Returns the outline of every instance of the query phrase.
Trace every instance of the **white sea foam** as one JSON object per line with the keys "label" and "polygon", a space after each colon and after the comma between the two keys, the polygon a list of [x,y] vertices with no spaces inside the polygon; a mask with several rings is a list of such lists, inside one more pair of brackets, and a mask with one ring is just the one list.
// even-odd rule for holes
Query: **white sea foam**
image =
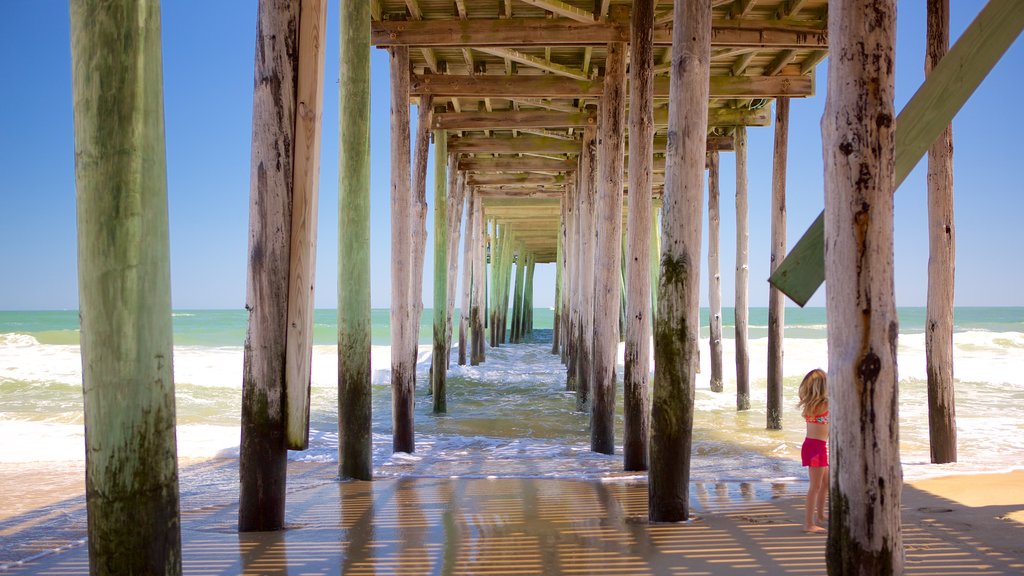
{"label": "white sea foam", "polygon": [[[431,418],[428,399],[422,389],[429,367],[430,345],[418,346],[417,449],[413,459],[391,456],[389,397],[391,347],[375,345],[371,349],[372,381],[374,388],[374,453],[378,473],[484,477],[493,473],[562,477],[600,477],[620,474],[620,458],[590,454],[585,417],[574,412],[571,393],[564,391],[565,372],[546,344],[488,348],[486,362],[479,366],[459,366],[453,362],[449,371],[450,417]],[[905,475],[909,478],[962,472],[1003,470],[1024,461],[1024,333],[975,330],[954,334],[954,367],[957,380],[957,421],[961,463],[941,466],[928,464],[927,406],[924,334],[902,334],[899,343],[901,445]],[[750,340],[752,410],[735,413],[734,339],[723,339],[726,393],[714,393],[709,390],[710,356],[706,338],[701,343],[701,370],[698,374],[693,465],[695,477],[710,479],[754,479],[802,476],[798,465],[794,465],[803,431],[794,409],[796,384],[803,373],[826,364],[827,350],[825,338],[789,338],[785,341],[786,411],[785,433],[767,433],[763,429],[767,339]],[[0,462],[82,459],[84,441],[81,423],[81,360],[78,345],[44,345],[28,334],[0,334],[0,394],[12,394],[0,401]],[[243,361],[242,347],[176,346],[173,354],[178,397],[178,449],[182,458],[237,454],[239,435],[237,420]],[[324,461],[336,459],[337,347],[319,344],[313,348],[312,379],[314,402],[313,447],[291,458]],[[736,443],[751,447],[759,458],[747,458],[752,452],[737,452]],[[47,409],[30,411],[33,393]],[[620,371],[623,348],[619,347]]]}

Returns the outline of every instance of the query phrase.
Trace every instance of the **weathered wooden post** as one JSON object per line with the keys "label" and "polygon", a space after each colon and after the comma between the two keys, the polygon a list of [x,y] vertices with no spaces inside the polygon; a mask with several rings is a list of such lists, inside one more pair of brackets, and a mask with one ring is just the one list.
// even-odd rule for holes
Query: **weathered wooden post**
{"label": "weathered wooden post", "polygon": [[523,321],[523,328],[521,334],[521,338],[533,332],[533,287],[536,262],[536,256],[532,253],[528,255],[528,260],[524,290]]}
{"label": "weathered wooden post", "polygon": [[467,349],[470,339],[469,333],[471,321],[471,297],[473,290],[474,263],[475,248],[478,242],[478,233],[475,218],[475,195],[471,189],[466,192],[466,231],[463,241],[462,291],[460,301],[459,346],[458,365],[466,365],[467,359],[472,355]]}
{"label": "weathered wooden post", "polygon": [[[286,483],[285,402],[285,367],[290,249],[292,192],[294,163],[297,66],[297,52],[300,9],[298,3],[284,5],[265,1],[259,3],[254,95],[251,172],[249,258],[246,305],[249,316],[244,352],[241,417],[239,531],[277,530],[283,527]],[[275,91],[274,86],[290,88]]]}
{"label": "weathered wooden post", "polygon": [[392,280],[390,324],[392,346],[391,365],[393,448],[395,452],[413,452],[415,448],[413,422],[415,374],[415,356],[410,353],[416,346],[418,327],[412,322],[415,311],[414,297],[419,300],[419,286],[412,286],[413,235],[409,233],[413,225],[414,198],[410,178],[410,125],[408,95],[409,87],[409,55],[407,46],[395,46],[390,51],[391,111],[391,275]]}
{"label": "weathered wooden post", "polygon": [[350,2],[342,6],[340,31],[339,194],[338,311],[339,376],[338,389],[339,439],[339,475],[344,478],[372,481],[371,324],[369,248],[370,242],[370,137],[369,118],[366,112],[370,105],[370,2]]}
{"label": "weathered wooden post", "polygon": [[894,299],[893,256],[893,196],[895,181],[894,53],[896,6],[892,0],[835,0],[829,4],[829,62],[826,110],[822,123],[825,176],[825,269],[828,324],[829,400],[832,409],[832,466],[827,561],[830,574],[902,574],[904,554],[900,523],[902,479],[899,449],[897,350],[898,322]]}
{"label": "weathered wooden post", "polygon": [[657,312],[658,290],[657,291],[660,275],[660,254],[661,250],[659,218],[658,214],[659,210],[652,208],[651,219],[651,234],[649,246],[650,285],[651,293],[651,329],[653,330],[654,322]]}
{"label": "weathered wooden post", "polygon": [[[957,432],[955,422],[955,401],[953,375],[953,316],[955,265],[955,233],[953,207],[952,142],[952,130],[950,124],[928,150],[929,257],[926,335],[926,356],[928,387],[930,453],[932,463],[956,462],[957,458]],[[927,50],[925,66],[926,73],[930,73],[949,50],[949,0],[927,0]]]}
{"label": "weathered wooden post", "polygon": [[[786,255],[786,180],[789,108],[790,103],[788,98],[782,97],[776,100],[771,213],[771,237],[770,272],[774,272]],[[783,354],[784,332],[784,294],[773,286],[769,285],[768,334],[767,383],[767,405],[766,409],[767,429],[778,430],[782,429],[783,400]]]}
{"label": "weathered wooden post", "polygon": [[471,342],[472,352],[470,360],[471,365],[477,365],[485,360],[485,346],[484,319],[486,296],[486,262],[485,258],[486,228],[483,210],[483,201],[477,192],[473,189],[474,205],[474,222],[476,233],[476,241],[474,245],[474,264],[472,272],[472,297],[470,318],[471,328]]}
{"label": "weathered wooden post", "polygon": [[459,261],[458,249],[461,236],[461,228],[464,206],[465,184],[465,173],[458,171],[457,154],[448,154],[449,191],[447,213],[447,238],[448,242],[447,253],[447,286],[445,316],[445,327],[446,327],[444,360],[446,369],[450,366],[453,330],[453,320],[455,297],[458,279]]}
{"label": "weathered wooden post", "polygon": [[[412,313],[409,320],[410,325],[407,329],[411,336],[407,349],[413,366],[412,387],[415,391],[416,380],[415,367],[418,355],[418,342],[423,309],[422,289],[424,274],[426,243],[426,216],[428,211],[426,197],[426,175],[431,137],[432,107],[432,96],[423,95],[417,107],[417,125],[412,170],[412,187],[410,220],[406,233],[411,235],[411,270],[409,278],[409,295]],[[428,387],[432,391],[432,383],[428,383]]]}
{"label": "weathered wooden post", "polygon": [[561,203],[563,227],[562,240],[562,287],[560,305],[560,361],[567,366],[569,357],[568,348],[571,331],[570,327],[573,315],[573,294],[575,278],[574,263],[576,257],[575,230],[574,226],[578,211],[576,201],[578,186],[575,172],[570,177],[567,183],[566,193]]}
{"label": "weathered wooden post", "polygon": [[626,260],[627,296],[624,366],[624,434],[623,445],[624,467],[626,471],[642,471],[648,469],[649,421],[648,379],[650,370],[651,298],[651,237],[654,227],[651,215],[651,175],[653,152],[653,32],[655,0],[639,0],[633,5],[631,26],[629,140],[629,188],[627,218],[627,256]]}
{"label": "weathered wooden post", "polygon": [[518,253],[515,265],[516,269],[512,305],[513,305],[510,341],[513,343],[520,343],[522,334],[523,296],[525,272],[527,261],[526,254],[522,242],[519,242]]}
{"label": "weathered wooden post", "polygon": [[552,343],[551,354],[559,354],[560,350],[560,340],[562,307],[563,275],[563,258],[565,227],[565,223],[564,219],[566,198],[563,196],[560,200],[560,210],[559,233],[556,242],[556,259],[555,263],[556,269],[554,307],[552,331]]}
{"label": "weathered wooden post", "polygon": [[737,390],[736,402],[737,410],[747,410],[750,406],[749,378],[748,323],[749,264],[748,197],[747,166],[747,146],[746,127],[740,126],[735,128],[734,140],[736,165],[736,248],[734,313],[735,321],[735,355]]}
{"label": "weathered wooden post", "polygon": [[448,333],[446,323],[448,266],[447,191],[447,137],[444,130],[436,130],[434,134],[435,149],[434,158],[434,236],[433,337],[431,383],[434,414],[444,413],[446,409],[446,382],[447,362],[446,357],[447,347],[445,340]]}
{"label": "weathered wooden post", "polygon": [[516,239],[510,226],[506,248],[502,285],[502,302],[501,313],[502,315],[500,324],[501,332],[501,341],[504,343],[511,343],[509,320],[509,306],[511,302],[514,278],[513,274],[516,250]]}
{"label": "weathered wooden post", "polygon": [[589,126],[584,129],[580,158],[579,219],[577,229],[579,245],[578,282],[578,296],[579,318],[576,332],[573,336],[575,340],[576,359],[574,363],[575,377],[574,384],[577,394],[576,410],[587,411],[590,407],[592,384],[593,354],[594,297],[595,258],[594,252],[596,219],[594,210],[597,184],[597,127]]}
{"label": "weathered wooden post", "polygon": [[699,305],[699,267],[703,189],[703,165],[707,144],[707,105],[709,93],[711,15],[710,3],[705,0],[684,0],[677,3],[674,16],[666,181],[663,202],[663,242],[658,314],[654,337],[656,367],[652,401],[649,488],[649,518],[653,521],[681,521],[688,519],[688,495],[695,377],[698,367]]}
{"label": "weathered wooden post", "polygon": [[710,389],[714,392],[723,392],[722,325],[720,258],[720,219],[719,152],[715,150],[708,153],[708,219],[709,227],[708,272],[710,366]]}
{"label": "weathered wooden post", "polygon": [[497,316],[499,291],[498,284],[500,265],[500,238],[498,232],[498,226],[493,217],[490,221],[490,227],[491,231],[490,236],[489,251],[491,267],[491,279],[489,297],[489,330],[490,345],[493,349],[499,345],[498,339]]}
{"label": "weathered wooden post", "polygon": [[158,1],[119,2],[73,1],[70,6],[75,139],[79,285],[86,452],[86,493],[91,574],[147,573],[180,574],[182,570],[175,426],[166,163],[163,111],[160,10]]}

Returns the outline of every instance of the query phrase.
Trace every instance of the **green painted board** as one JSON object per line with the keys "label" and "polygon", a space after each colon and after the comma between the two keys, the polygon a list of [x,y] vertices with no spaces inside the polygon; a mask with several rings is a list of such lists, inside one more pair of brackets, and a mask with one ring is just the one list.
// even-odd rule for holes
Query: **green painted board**
{"label": "green painted board", "polygon": [[[948,53],[934,69],[897,118],[895,161],[896,184],[898,188],[937,138],[1024,28],[1024,2],[1017,0],[990,0]],[[824,281],[824,216],[822,212],[771,276],[768,281],[800,306],[804,306]]]}

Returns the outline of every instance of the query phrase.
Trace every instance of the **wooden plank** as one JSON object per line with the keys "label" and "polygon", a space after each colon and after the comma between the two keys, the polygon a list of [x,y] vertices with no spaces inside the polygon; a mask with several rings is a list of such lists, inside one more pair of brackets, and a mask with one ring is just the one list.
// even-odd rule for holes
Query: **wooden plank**
{"label": "wooden plank", "polygon": [[326,0],[302,0],[299,21],[299,43],[293,172],[291,228],[285,371],[285,443],[290,450],[303,450],[308,447],[312,352],[318,193],[323,89],[323,75],[325,48],[323,34],[326,30]]}
{"label": "wooden plank", "polygon": [[[371,36],[372,45],[380,47],[403,45],[418,47],[452,48],[563,46],[602,47],[611,42],[628,42],[630,33],[627,20],[586,23],[570,19],[553,18],[475,19],[451,19],[374,21]],[[714,48],[753,47],[772,49],[788,48],[797,49],[828,49],[828,35],[823,21],[723,19],[712,22],[711,42]],[[672,23],[656,24],[653,33],[653,43],[657,46],[671,46]]]}
{"label": "wooden plank", "polygon": [[[930,74],[896,119],[896,188],[900,185],[935,140],[1024,28],[1024,3],[1013,0],[990,0],[949,52]],[[822,211],[769,280],[792,300],[803,307],[824,280],[824,220]]]}
{"label": "wooden plank", "polygon": [[[897,350],[898,320],[894,294],[893,207],[895,148],[899,123],[894,126],[896,3],[877,0],[838,0],[830,3],[832,56],[829,60],[827,102],[821,124],[824,156],[827,259],[828,376],[827,387],[830,410],[830,443],[839,448],[831,454],[830,480],[809,487],[804,529],[809,529],[815,502],[824,502],[815,489],[829,489],[829,532],[826,560],[829,574],[904,574],[904,546],[901,524],[902,475],[899,445]],[[850,86],[871,86],[872,90],[850,90]]]}
{"label": "wooden plank", "polygon": [[652,400],[648,514],[651,521],[681,522],[689,517],[689,458],[691,454],[695,376],[698,369],[700,252],[703,191],[703,167],[706,151],[707,114],[703,111],[707,101],[710,55],[711,7],[706,0],[685,0],[676,5],[672,56],[674,69],[681,73],[672,75],[672,114],[668,131],[673,135],[672,145],[667,151],[668,163],[663,218],[662,272],[654,342],[656,368]]}
{"label": "wooden plank", "polygon": [[[599,97],[602,91],[603,80],[584,81],[551,75],[539,76],[497,76],[485,75],[467,76],[445,75],[417,75],[412,75],[410,92],[412,96],[422,96],[427,94],[450,97],[541,98],[564,98]],[[709,98],[753,98],[786,96],[795,97],[813,96],[813,78],[806,76],[790,76],[756,77],[710,77]],[[654,97],[663,99],[669,96],[669,78],[657,77],[654,81]]]}
{"label": "wooden plank", "polygon": [[[623,389],[624,415],[623,459],[625,471],[645,471],[648,467],[649,431],[649,388],[651,321],[651,293],[650,258],[652,201],[650,193],[630,193],[627,198],[628,206],[626,233],[627,242],[625,263],[626,291],[624,373]],[[630,150],[628,172],[629,190],[646,191],[652,188],[652,171],[654,124],[653,97],[653,47],[651,41],[653,27],[655,0],[639,0],[633,5],[631,30],[629,93],[629,146]]]}
{"label": "wooden plank", "polygon": [[413,238],[409,231],[411,226],[413,197],[410,170],[410,125],[408,97],[409,60],[407,47],[398,46],[390,51],[391,89],[391,229],[391,302],[390,319],[392,348],[391,361],[391,376],[393,439],[393,451],[411,453],[415,450],[413,421],[415,372],[414,358],[408,353],[416,344],[416,334],[411,323],[414,304],[411,295]]}
{"label": "wooden plank", "polygon": [[595,15],[591,12],[577,7],[560,0],[521,0],[523,3],[547,10],[559,16],[586,23],[591,23],[595,21]]}
{"label": "wooden plank", "polygon": [[[85,475],[89,558],[94,572],[181,574],[181,550],[175,406],[167,186],[159,7],[148,3],[73,2],[69,5],[70,17],[77,224],[77,249],[83,406],[85,433]],[[4,541],[13,545],[11,535],[40,521],[44,516],[25,517],[23,527],[5,528]],[[271,168],[268,172],[277,192],[285,194],[288,182]],[[4,491],[29,490],[33,487],[6,484]],[[37,532],[43,540],[54,533],[47,527]],[[38,457],[46,458],[46,451],[37,444]]]}
{"label": "wooden plank", "polygon": [[370,105],[370,52],[366,2],[347,3],[340,15],[339,144],[339,204],[346,209],[339,211],[338,288],[338,351],[339,477],[365,481],[372,480],[372,424],[370,260],[370,123],[366,111]]}
{"label": "wooden plank", "polygon": [[288,5],[259,4],[253,107],[253,136],[250,193],[250,242],[246,308],[250,312],[243,363],[242,427],[240,455],[239,531],[280,530],[284,522],[287,453],[284,435],[284,387],[289,261],[290,215],[296,102],[297,53],[300,3]]}

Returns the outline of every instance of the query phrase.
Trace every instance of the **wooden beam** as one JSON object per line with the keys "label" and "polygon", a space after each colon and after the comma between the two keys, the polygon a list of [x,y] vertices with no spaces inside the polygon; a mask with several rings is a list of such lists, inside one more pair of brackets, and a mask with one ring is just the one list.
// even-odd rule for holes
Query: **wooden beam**
{"label": "wooden beam", "polygon": [[[373,21],[372,44],[379,47],[405,45],[417,47],[453,48],[560,46],[602,47],[610,42],[629,42],[628,21],[611,21],[586,23],[569,19],[551,18],[476,19],[463,19]],[[820,21],[726,19],[713,21],[711,41],[713,47],[756,47],[768,49],[788,48],[799,49],[828,48],[828,36],[825,23]],[[667,23],[654,26],[653,43],[657,46],[671,45],[672,24]]]}
{"label": "wooden beam", "polygon": [[557,154],[578,153],[580,149],[579,142],[562,140],[533,135],[517,137],[481,137],[477,136],[449,137],[448,145],[451,152],[463,154],[468,153],[516,153],[531,152]]}
{"label": "wooden beam", "polygon": [[365,1],[345,4],[340,14],[339,139],[339,203],[346,208],[339,212],[339,230],[338,269],[342,278],[338,286],[338,359],[345,358],[338,366],[339,477],[372,481],[372,419],[370,261],[370,123],[366,111],[370,105],[370,51]]}
{"label": "wooden beam", "polygon": [[540,186],[565,185],[566,181],[566,177],[562,175],[548,175],[525,173],[506,173],[502,174],[484,174],[472,175],[468,177],[468,184],[474,186],[489,186],[507,184],[529,185]]}
{"label": "wooden beam", "polygon": [[525,3],[546,10],[560,16],[584,23],[592,23],[596,20],[594,13],[559,0],[519,0]]}
{"label": "wooden beam", "polygon": [[[601,96],[603,80],[585,81],[551,75],[541,76],[498,76],[412,75],[410,90],[412,96],[431,95],[453,97],[492,97],[513,99],[530,98],[595,98]],[[802,97],[813,95],[813,79],[807,76],[738,77],[711,77],[709,98],[767,98],[783,96]],[[654,83],[654,98],[669,98],[669,77],[656,77]]]}
{"label": "wooden beam", "polygon": [[530,157],[506,157],[484,158],[479,157],[469,158],[462,157],[458,164],[459,170],[468,171],[493,172],[501,172],[505,171],[518,172],[536,171],[541,172],[562,172],[575,170],[578,162],[569,159],[561,160]]}
{"label": "wooden beam", "polygon": [[[518,128],[579,128],[589,125],[596,125],[596,111],[592,109],[586,111],[558,112],[545,110],[484,112],[438,113],[433,115],[432,128],[448,130],[496,130]],[[754,110],[721,107],[708,109],[708,126],[768,126],[772,122],[769,108],[762,108]],[[668,107],[661,107],[654,111],[653,121],[655,126],[668,126]]]}
{"label": "wooden beam", "polygon": [[813,71],[818,64],[827,57],[828,53],[826,50],[816,50],[811,52],[801,64],[800,69],[800,74],[807,74]]}
{"label": "wooden beam", "polygon": [[[88,551],[93,573],[182,573],[174,382],[168,208],[161,58],[160,10],[154,3],[73,2],[69,5],[70,17],[77,224],[77,251],[85,457]],[[267,200],[283,200],[290,183],[271,163],[260,186],[272,188]],[[256,143],[275,140],[274,124],[263,124]],[[33,480],[15,488],[17,481],[6,483],[3,491],[27,493]],[[253,147],[253,165],[272,149],[272,145]],[[46,459],[47,453],[39,444],[23,447]],[[265,103],[266,93],[256,89],[256,104]],[[284,312],[277,306],[274,322],[284,322]],[[261,238],[266,227],[252,228],[253,238]],[[45,517],[36,516],[20,526],[27,528]],[[252,374],[252,359],[246,346],[246,366]],[[283,327],[271,337],[282,345]],[[15,527],[4,532],[5,543],[10,535],[24,528]],[[288,225],[282,214],[272,224]],[[268,47],[268,59],[281,54]],[[253,120],[266,121],[268,116],[258,113]],[[276,280],[287,282],[286,269]],[[272,254],[287,259],[287,250]],[[257,183],[250,182],[255,197]],[[281,458],[286,452],[279,441]]]}
{"label": "wooden beam", "polygon": [[736,60],[731,68],[731,74],[734,76],[741,76],[752,59],[757,55],[757,51],[752,51],[743,54]]}
{"label": "wooden beam", "polygon": [[572,78],[579,80],[587,80],[588,78],[584,71],[559,64],[509,48],[491,47],[477,47],[476,50],[495,56],[503,58],[557,75]]}
{"label": "wooden beam", "polygon": [[791,49],[782,50],[763,72],[764,76],[774,76],[780,73],[784,67],[790,63],[795,59],[796,51]]}
{"label": "wooden beam", "polygon": [[[1024,3],[1016,0],[990,0],[948,53],[928,76],[926,80],[900,113],[896,121],[896,188],[899,186],[992,68],[1014,41],[1024,26]],[[803,307],[824,280],[824,211],[804,234],[769,280],[792,300]]]}
{"label": "wooden beam", "polygon": [[742,18],[749,15],[758,0],[735,0],[731,13],[732,18]]}

